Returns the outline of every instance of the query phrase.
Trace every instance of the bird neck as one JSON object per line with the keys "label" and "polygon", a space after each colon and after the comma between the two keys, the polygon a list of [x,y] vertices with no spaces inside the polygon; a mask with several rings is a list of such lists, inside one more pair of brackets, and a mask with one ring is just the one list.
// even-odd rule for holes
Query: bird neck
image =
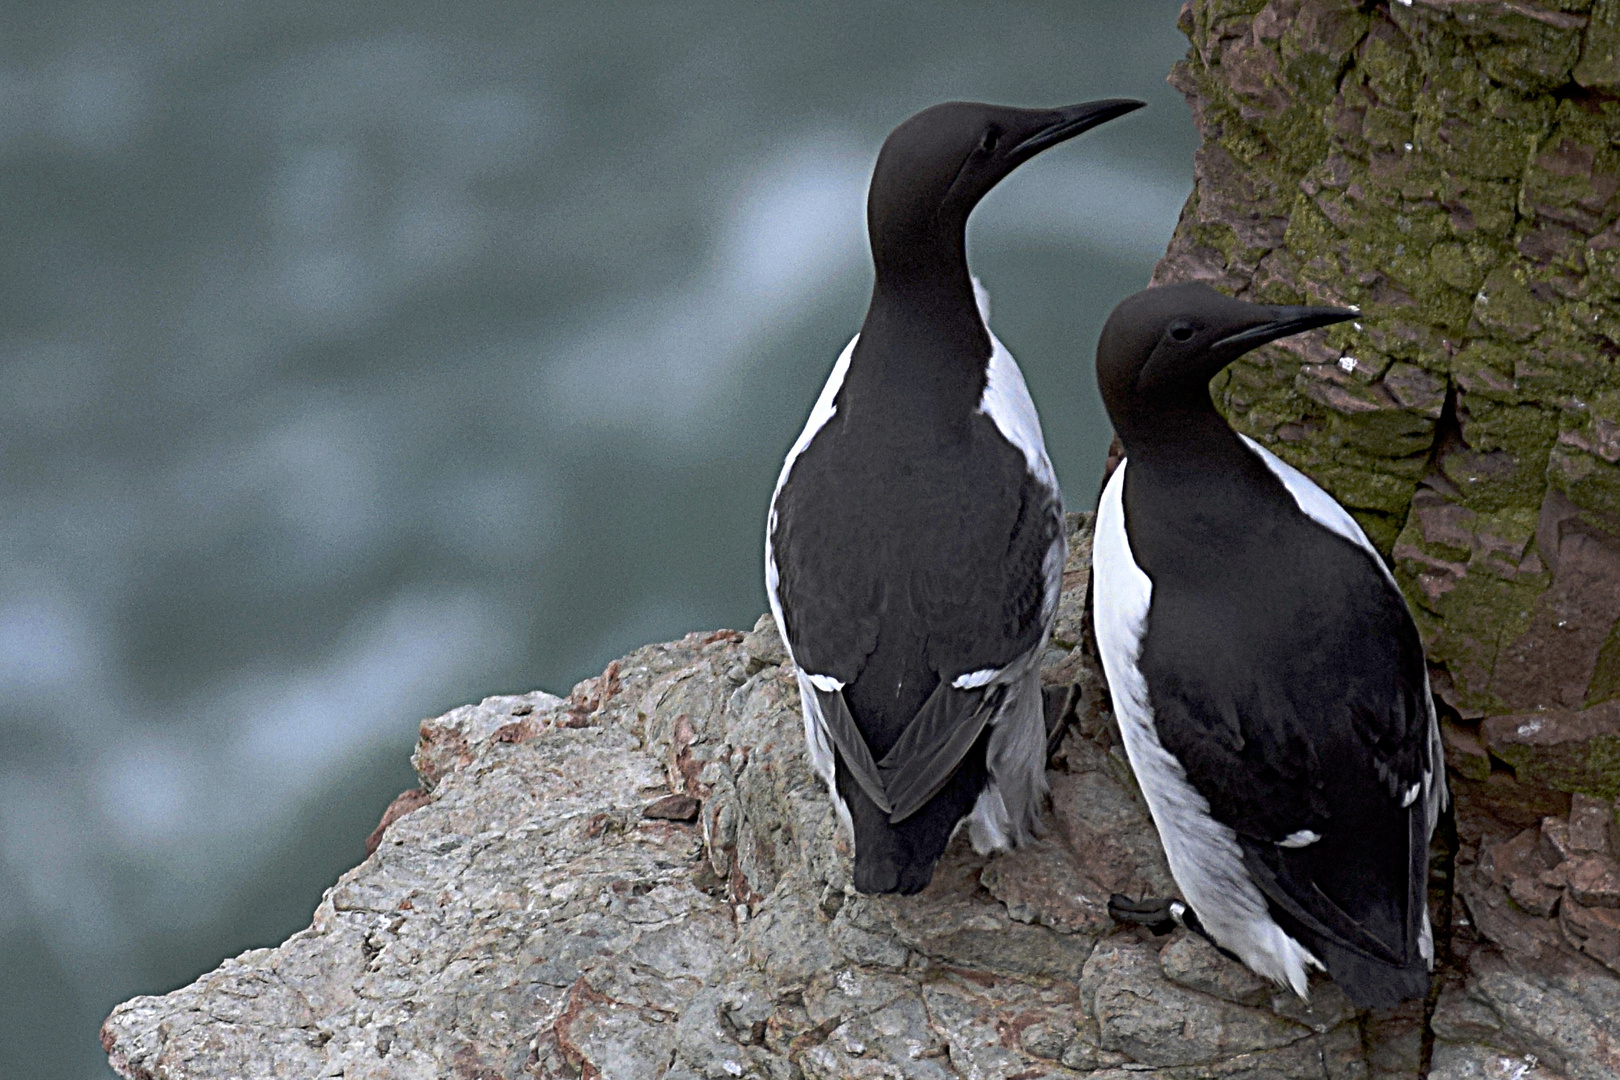
{"label": "bird neck", "polygon": [[899,339],[913,344],[907,351],[936,352],[946,356],[960,352],[980,363],[988,359],[991,349],[988,331],[980,314],[965,260],[956,260],[952,266],[927,268],[903,275],[878,274],[862,331],[863,337],[884,341]]}
{"label": "bird neck", "polygon": [[879,260],[872,298],[851,363],[849,380],[872,388],[865,401],[889,420],[910,420],[945,437],[963,425],[983,395],[992,348],[991,339],[978,309],[963,252],[945,250],[926,255],[912,250],[903,258]]}
{"label": "bird neck", "polygon": [[1233,464],[1253,457],[1227,422],[1217,411],[1206,393],[1190,395],[1185,401],[1155,404],[1152,408],[1123,411],[1112,418],[1128,460],[1168,474],[1186,474],[1191,478],[1214,471],[1229,471]]}

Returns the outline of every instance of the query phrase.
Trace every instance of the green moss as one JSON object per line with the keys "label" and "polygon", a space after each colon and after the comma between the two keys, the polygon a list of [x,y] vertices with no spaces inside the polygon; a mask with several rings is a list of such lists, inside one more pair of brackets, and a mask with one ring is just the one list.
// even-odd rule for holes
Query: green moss
{"label": "green moss", "polygon": [[1532,405],[1510,405],[1479,398],[1471,394],[1466,396],[1467,413],[1462,422],[1463,437],[1471,447],[1480,452],[1506,451],[1522,457],[1544,456],[1556,437],[1558,415]]}
{"label": "green moss", "polygon": [[[1211,386],[1231,422],[1307,472],[1354,513],[1381,549],[1407,553],[1397,569],[1437,661],[1447,664],[1465,707],[1502,708],[1488,691],[1499,648],[1519,638],[1550,575],[1521,572],[1513,554],[1528,547],[1549,482],[1586,509],[1620,514],[1620,468],[1581,448],[1609,453],[1594,424],[1605,392],[1620,390],[1620,248],[1585,242],[1612,225],[1615,177],[1620,177],[1620,98],[1550,93],[1567,82],[1581,50],[1579,29],[1554,27],[1506,5],[1402,5],[1313,0],[1312,18],[1271,22],[1284,97],[1240,99],[1220,69],[1193,58],[1186,73],[1201,88],[1204,131],[1231,155],[1255,190],[1253,214],[1289,217],[1281,251],[1254,250],[1245,227],[1183,218],[1175,242],[1218,251],[1234,279],[1249,278],[1267,302],[1298,303],[1328,298],[1362,305],[1361,327],[1342,324],[1315,339],[1320,358],[1356,356],[1355,370],[1304,369],[1299,354],[1273,347],[1250,354]],[[1430,466],[1439,406],[1448,387],[1455,388],[1465,449],[1447,453],[1440,466],[1484,541],[1468,549],[1426,544],[1407,510],[1415,487]],[[1261,0],[1196,0],[1184,24],[1202,56],[1249,35]],[[1592,682],[1593,700],[1620,696],[1620,640],[1610,640]],[[1603,79],[1613,59],[1594,52],[1591,34],[1575,78]],[[1620,27],[1620,0],[1600,0],[1593,33]],[[1537,0],[1543,10],[1585,11],[1589,0]]]}
{"label": "green moss", "polygon": [[1436,616],[1434,636],[1426,641],[1431,661],[1445,664],[1452,673],[1461,707],[1503,712],[1505,705],[1488,690],[1500,648],[1522,636],[1529,624],[1535,599],[1545,587],[1545,579],[1513,583],[1485,573],[1470,572],[1431,606]]}
{"label": "green moss", "polygon": [[1588,707],[1620,697],[1620,619],[1616,620],[1599,651],[1594,673],[1589,684],[1585,703]]}
{"label": "green moss", "polygon": [[1528,267],[1521,262],[1499,265],[1491,270],[1475,299],[1472,318],[1482,330],[1507,340],[1519,342],[1528,341],[1541,330],[1546,311],[1545,305],[1538,301],[1528,287],[1530,276]]}
{"label": "green moss", "polygon": [[[1248,21],[1264,7],[1268,0],[1195,0],[1193,7],[1193,14],[1196,26],[1205,30],[1236,21]],[[1207,39],[1207,34],[1201,36]]]}
{"label": "green moss", "polygon": [[[1446,284],[1470,294],[1475,293],[1483,283],[1485,275],[1494,259],[1494,252],[1488,247],[1477,242],[1469,244],[1453,241],[1435,243],[1430,250],[1430,267],[1435,276]],[[1448,217],[1446,223],[1449,230],[1450,222]]]}
{"label": "green moss", "polygon": [[1351,514],[1362,528],[1374,546],[1387,558],[1393,547],[1404,523],[1404,514],[1388,514],[1366,509],[1351,508]]}
{"label": "green moss", "polygon": [[[1558,306],[1549,322],[1549,345],[1577,350],[1586,356],[1581,366],[1591,366],[1605,373],[1600,381],[1616,385],[1614,377],[1616,371],[1613,354],[1620,343],[1620,262],[1605,275],[1589,274],[1584,281],[1586,298]],[[1616,287],[1614,295],[1607,294],[1605,278]]]}
{"label": "green moss", "polygon": [[[1409,547],[1435,559],[1455,563],[1466,563],[1472,552],[1471,546],[1463,547],[1428,540],[1424,536],[1416,515],[1410,515],[1399,537],[1399,543],[1404,547]],[[1415,577],[1427,564],[1421,560],[1415,560],[1407,570]]]}
{"label": "green moss", "polygon": [[1566,83],[1580,55],[1582,39],[1579,29],[1564,29],[1552,27],[1510,11],[1489,21],[1488,35],[1477,39],[1481,45],[1477,54],[1481,67],[1493,80],[1527,94],[1548,92]]}
{"label": "green moss", "polygon": [[1548,463],[1548,479],[1580,507],[1611,515],[1620,515],[1620,468],[1568,445],[1560,444],[1552,448]]}
{"label": "green moss", "polygon": [[1342,235],[1315,203],[1302,195],[1294,202],[1284,236],[1284,245],[1298,258],[1303,259],[1330,249]]}
{"label": "green moss", "polygon": [[1620,106],[1611,101],[1583,102],[1564,101],[1558,106],[1554,124],[1541,139],[1526,168],[1521,205],[1527,213],[1551,213],[1564,220],[1599,222],[1605,202],[1613,194],[1612,180],[1620,169],[1620,153],[1613,144],[1613,135],[1620,113]]}
{"label": "green moss", "polygon": [[1368,468],[1373,461],[1382,468],[1401,463],[1373,459],[1341,449],[1328,460],[1322,460],[1329,455],[1300,453],[1301,447],[1272,447],[1278,454],[1306,472],[1351,511],[1370,511],[1403,519],[1421,471],[1421,461],[1404,476]]}
{"label": "green moss", "polygon": [[1407,47],[1407,40],[1401,35],[1383,33],[1369,37],[1363,46],[1357,65],[1357,72],[1379,100],[1395,108],[1409,111],[1413,109],[1423,77],[1421,69]]}
{"label": "green moss", "polygon": [[1494,537],[1517,545],[1517,550],[1522,553],[1536,534],[1539,518],[1539,509],[1521,506],[1512,506],[1497,511],[1478,514],[1474,522],[1474,528],[1477,535]]}
{"label": "green moss", "polygon": [[1472,240],[1505,238],[1516,222],[1516,205],[1519,186],[1517,182],[1496,181],[1448,172],[1441,176],[1438,194],[1447,204],[1458,209],[1450,218],[1451,228],[1456,235]]}
{"label": "green moss", "polygon": [[1513,505],[1538,507],[1544,488],[1548,456],[1557,433],[1557,415],[1533,406],[1506,405],[1464,394],[1458,396],[1467,411],[1462,420],[1462,433],[1469,450],[1448,454],[1440,463],[1442,472],[1459,488],[1462,504],[1481,512],[1497,511]]}
{"label": "green moss", "polygon": [[1524,349],[1481,338],[1470,343],[1452,359],[1451,370],[1470,403],[1481,401],[1514,404],[1537,400],[1536,395],[1524,391],[1519,385],[1516,370],[1518,360]]}
{"label": "green moss", "polygon": [[[1539,337],[1529,346],[1512,350],[1513,375],[1518,391],[1528,399],[1557,403],[1566,408],[1578,408],[1575,402],[1588,399],[1598,391],[1610,366],[1602,357],[1601,350],[1563,325]],[[1570,305],[1565,311],[1581,308],[1585,305]]]}
{"label": "green moss", "polygon": [[1428,451],[1433,441],[1434,423],[1426,418],[1401,409],[1387,409],[1382,411],[1350,415],[1332,412],[1327,413],[1325,429],[1330,438],[1337,438],[1347,445],[1379,459],[1387,459],[1392,472],[1416,480],[1424,470]]}
{"label": "green moss", "polygon": [[1247,165],[1255,166],[1272,152],[1272,144],[1260,133],[1245,126],[1230,131],[1222,137],[1221,144],[1235,159]]}
{"label": "green moss", "polygon": [[1603,0],[1597,3],[1585,36],[1582,57],[1572,72],[1573,78],[1584,87],[1612,91],[1620,86],[1620,4],[1610,0]]}
{"label": "green moss", "polygon": [[1518,781],[1550,787],[1566,792],[1584,794],[1603,799],[1620,798],[1620,737],[1604,734],[1596,736],[1576,749],[1563,752],[1556,748],[1515,745],[1493,748],[1492,752],[1512,767]]}

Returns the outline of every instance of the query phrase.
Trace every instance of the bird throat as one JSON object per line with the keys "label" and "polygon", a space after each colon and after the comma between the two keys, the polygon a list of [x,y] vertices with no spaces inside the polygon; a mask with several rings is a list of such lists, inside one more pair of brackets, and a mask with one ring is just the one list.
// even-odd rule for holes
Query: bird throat
{"label": "bird throat", "polygon": [[1219,413],[1206,393],[1191,393],[1185,402],[1169,405],[1162,402],[1141,410],[1139,416],[1123,410],[1111,416],[1128,459],[1134,461],[1151,461],[1164,466],[1200,469],[1223,466],[1247,454],[1231,427]]}

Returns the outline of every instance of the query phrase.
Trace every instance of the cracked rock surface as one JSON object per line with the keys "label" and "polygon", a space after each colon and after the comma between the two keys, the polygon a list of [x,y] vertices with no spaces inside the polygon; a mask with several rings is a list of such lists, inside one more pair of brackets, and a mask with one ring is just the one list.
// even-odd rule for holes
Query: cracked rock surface
{"label": "cracked rock surface", "polygon": [[[1431,1022],[1421,1001],[1390,1013],[1356,1014],[1332,984],[1317,980],[1307,1006],[1181,930],[1163,937],[1113,926],[1105,911],[1109,892],[1162,895],[1172,884],[1114,731],[1082,621],[1090,519],[1074,514],[1066,591],[1045,675],[1069,705],[1052,767],[1054,804],[1043,839],[1010,855],[979,858],[959,839],[920,896],[875,898],[852,893],[848,844],[805,757],[795,684],[768,617],[747,634],[724,630],[638,650],[564,699],[544,694],[491,698],[424,722],[415,761],[425,787],[381,831],[375,852],[327,892],[310,926],[277,948],[248,951],[172,995],[132,999],[107,1019],[102,1040],[120,1076],[169,1080],[278,1077],[665,1080],[731,1078],[1221,1078],[1341,1080],[1417,1076],[1426,1059],[1443,1080],[1595,1080],[1620,1075],[1620,986],[1607,945],[1612,883],[1583,867],[1614,854],[1612,806],[1591,800],[1460,858],[1463,897]],[[1512,890],[1534,898],[1539,915],[1520,910]]]}
{"label": "cracked rock surface", "polygon": [[1186,95],[1203,141],[1195,158],[1196,183],[1155,280],[1202,280],[1253,302],[1358,304],[1361,319],[1263,347],[1237,361],[1212,383],[1217,402],[1235,426],[1310,475],[1350,510],[1393,565],[1435,666],[1433,685],[1453,710],[1449,748],[1472,766],[1459,782],[1483,780],[1493,761],[1532,785],[1611,799],[1620,794],[1620,2],[1598,0],[1187,0],[1178,22],[1193,46],[1170,79]]}

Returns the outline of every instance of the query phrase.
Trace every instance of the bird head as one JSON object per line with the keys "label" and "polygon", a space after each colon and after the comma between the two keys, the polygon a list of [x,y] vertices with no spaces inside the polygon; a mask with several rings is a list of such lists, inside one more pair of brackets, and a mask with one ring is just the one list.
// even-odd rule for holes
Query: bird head
{"label": "bird head", "polygon": [[941,243],[960,245],[968,216],[983,196],[1012,171],[1042,151],[1144,105],[1141,101],[1111,99],[1052,109],[1025,109],[966,102],[951,102],[933,106],[907,119],[888,136],[878,155],[868,196],[868,223],[874,254],[881,263],[889,256],[903,259],[908,252],[932,252]]}
{"label": "bird head", "polygon": [[1240,356],[1267,342],[1358,316],[1355,309],[1319,306],[1276,306],[1255,304],[1228,297],[1203,283],[1189,282],[1148,288],[1121,301],[1109,316],[1098,342],[1096,363],[1098,383],[1107,409],[1123,438],[1134,417],[1186,408],[1209,408],[1208,384],[1214,376]]}

